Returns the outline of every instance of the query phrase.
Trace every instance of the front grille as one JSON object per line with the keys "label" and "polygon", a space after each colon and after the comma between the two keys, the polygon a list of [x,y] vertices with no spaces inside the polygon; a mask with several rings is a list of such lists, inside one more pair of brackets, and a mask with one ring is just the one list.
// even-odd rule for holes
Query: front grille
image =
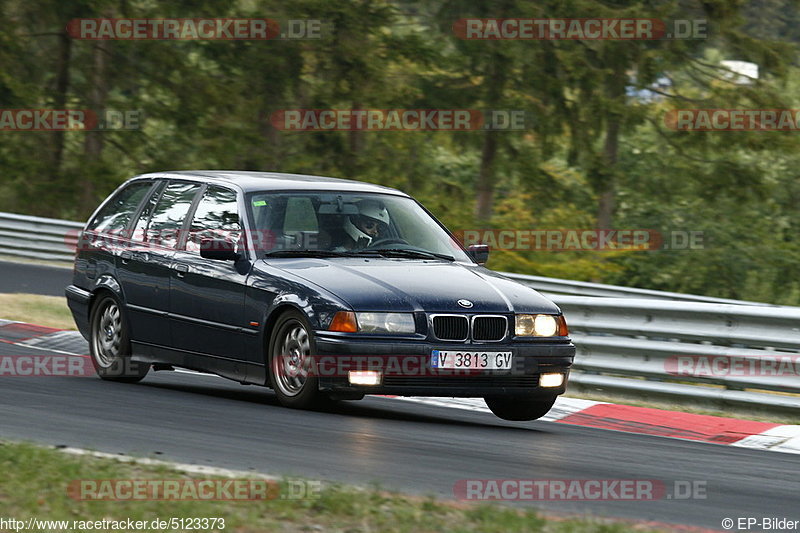
{"label": "front grille", "polygon": [[440,377],[384,376],[383,383],[384,387],[433,387],[445,389],[450,388],[483,388],[516,387],[533,388],[538,387],[539,379],[538,375],[514,376],[456,376],[450,377],[446,376]]}
{"label": "front grille", "polygon": [[437,338],[441,340],[453,340],[458,341],[467,339],[469,335],[469,323],[466,316],[439,315],[433,317],[433,323],[434,333]]}
{"label": "front grille", "polygon": [[474,319],[472,336],[474,340],[487,341],[499,341],[506,337],[507,330],[507,321],[505,317],[499,316],[487,316],[489,317],[476,316]]}

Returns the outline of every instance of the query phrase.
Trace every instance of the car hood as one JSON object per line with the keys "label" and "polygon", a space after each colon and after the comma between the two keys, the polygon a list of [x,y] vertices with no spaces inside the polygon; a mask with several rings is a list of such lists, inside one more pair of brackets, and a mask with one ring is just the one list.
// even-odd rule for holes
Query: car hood
{"label": "car hood", "polygon": [[[356,311],[406,311],[507,313],[512,312],[561,313],[557,306],[534,290],[479,266],[453,262],[374,258],[303,259],[269,260],[270,265],[316,285],[334,294]],[[474,305],[467,310],[457,303],[462,299],[469,300]]]}

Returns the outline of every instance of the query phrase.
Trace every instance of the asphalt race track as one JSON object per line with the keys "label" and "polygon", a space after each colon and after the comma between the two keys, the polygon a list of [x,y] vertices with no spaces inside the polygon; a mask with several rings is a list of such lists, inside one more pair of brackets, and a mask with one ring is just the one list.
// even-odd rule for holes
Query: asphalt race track
{"label": "asphalt race track", "polygon": [[72,280],[72,269],[34,264],[0,261],[0,293],[29,293],[43,295],[64,296],[64,289]]}
{"label": "asphalt race track", "polygon": [[[544,422],[507,423],[488,414],[400,401],[388,398],[368,398],[360,402],[343,402],[330,412],[293,411],[279,406],[269,389],[242,386],[216,377],[172,372],[152,373],[138,385],[115,384],[94,378],[60,377],[0,377],[0,438],[146,456],[166,460],[362,484],[377,482],[384,488],[453,498],[453,485],[461,479],[632,479],[661,481],[670,493],[675,480],[706,482],[707,499],[607,502],[603,501],[525,502],[514,505],[533,505],[549,511],[619,517],[700,526],[720,530],[723,517],[784,517],[797,520],[800,456]],[[0,356],[47,355],[47,351],[0,342]],[[1,264],[0,276],[7,281],[6,264]]]}

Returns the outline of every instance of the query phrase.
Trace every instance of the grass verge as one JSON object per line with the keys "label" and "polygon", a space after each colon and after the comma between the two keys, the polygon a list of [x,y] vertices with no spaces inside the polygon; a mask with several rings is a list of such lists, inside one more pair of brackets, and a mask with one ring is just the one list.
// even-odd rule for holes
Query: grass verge
{"label": "grass verge", "polygon": [[14,255],[0,254],[0,261],[9,262],[55,267],[70,270],[73,268],[72,261],[52,261],[37,259],[30,259],[26,257],[18,256]]}
{"label": "grass verge", "polygon": [[67,305],[65,297],[57,296],[49,296],[19,293],[12,294],[0,294],[0,318],[62,329],[76,329],[71,313]]}
{"label": "grass verge", "polygon": [[[298,500],[278,498],[264,501],[78,501],[67,495],[67,488],[72,480],[145,479],[207,479],[211,476],[191,475],[161,466],[148,466],[86,456],[72,456],[52,449],[17,443],[0,443],[0,504],[4,517],[25,520],[31,517],[47,520],[84,521],[106,520],[115,521],[131,519],[151,522],[155,519],[188,518],[225,518],[224,531],[247,533],[280,531],[285,532],[435,532],[553,532],[618,533],[648,530],[642,526],[597,519],[552,519],[533,511],[522,511],[498,505],[473,505],[385,492],[377,488],[365,489],[343,486],[323,486],[317,498]],[[84,531],[73,527],[66,531]]]}

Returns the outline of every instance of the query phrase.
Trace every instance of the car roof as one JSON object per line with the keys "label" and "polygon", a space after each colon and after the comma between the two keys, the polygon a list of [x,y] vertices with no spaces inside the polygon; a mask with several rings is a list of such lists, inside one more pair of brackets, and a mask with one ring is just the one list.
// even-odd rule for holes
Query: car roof
{"label": "car roof", "polygon": [[171,179],[187,179],[210,182],[234,184],[245,192],[262,191],[285,191],[306,190],[311,191],[368,192],[409,196],[404,193],[395,189],[365,182],[337,178],[309,175],[267,172],[222,170],[193,170],[189,171],[172,171],[151,173],[138,176],[134,179],[154,178]]}

